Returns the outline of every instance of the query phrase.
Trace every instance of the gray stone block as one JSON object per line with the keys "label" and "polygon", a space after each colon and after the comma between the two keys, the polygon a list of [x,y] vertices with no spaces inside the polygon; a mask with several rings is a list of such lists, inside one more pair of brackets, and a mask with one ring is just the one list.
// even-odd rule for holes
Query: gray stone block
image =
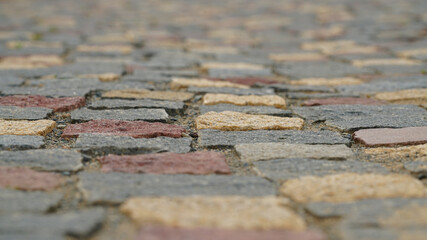
{"label": "gray stone block", "polygon": [[231,104],[218,104],[216,105],[204,105],[200,106],[200,114],[204,114],[211,111],[218,112],[228,111],[239,112],[250,114],[272,115],[274,116],[289,117],[292,115],[292,112],[289,110],[278,109],[278,108],[266,106],[238,106]]}
{"label": "gray stone block", "polygon": [[30,136],[8,135],[0,135],[0,150],[17,150],[36,149],[42,147],[44,144],[44,137],[40,136]]}
{"label": "gray stone block", "polygon": [[28,107],[24,108],[15,106],[0,106],[0,119],[15,120],[37,120],[47,118],[49,114],[51,114],[53,110],[48,108],[34,107]]}
{"label": "gray stone block", "polygon": [[36,191],[32,192],[20,191],[8,189],[0,189],[0,213],[5,214],[5,213],[28,212],[45,212],[54,207],[58,205],[59,202],[63,196],[63,194],[58,192],[42,192]]}
{"label": "gray stone block", "polygon": [[112,99],[103,99],[91,103],[87,108],[94,109],[117,109],[140,108],[162,108],[166,110],[170,114],[176,114],[181,113],[184,109],[185,104],[181,101],[166,101],[146,99],[138,100],[134,100]]}
{"label": "gray stone block", "polygon": [[194,87],[192,86],[187,89],[188,92],[195,93],[221,93],[225,94],[244,95],[271,95],[275,94],[273,89],[269,88],[252,88],[248,89],[236,88],[227,88],[207,87]]}
{"label": "gray stone block", "polygon": [[83,109],[78,109],[71,112],[71,119],[77,121],[85,121],[105,119],[122,120],[127,120],[132,121],[136,120],[153,121],[166,121],[169,117],[164,109],[150,109],[146,108],[136,109],[129,109],[125,110],[121,109],[109,110],[93,110],[85,108],[81,108]]}

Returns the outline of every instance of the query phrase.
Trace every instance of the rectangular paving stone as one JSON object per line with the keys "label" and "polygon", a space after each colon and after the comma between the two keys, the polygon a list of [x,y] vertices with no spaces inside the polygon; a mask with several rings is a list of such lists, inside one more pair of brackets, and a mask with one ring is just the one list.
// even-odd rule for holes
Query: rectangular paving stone
{"label": "rectangular paving stone", "polygon": [[332,93],[336,91],[331,87],[327,86],[315,85],[294,85],[278,83],[276,84],[272,84],[266,85],[257,83],[256,86],[259,87],[266,87],[274,89],[277,92],[314,92],[323,93],[321,92],[328,93]]}
{"label": "rectangular paving stone", "polygon": [[26,168],[16,168],[12,167],[0,166],[0,187],[30,191],[39,190],[47,191],[52,190],[59,187],[62,183],[62,179],[59,175],[52,173],[39,172]]}
{"label": "rectangular paving stone", "polygon": [[343,173],[339,174],[329,175],[320,177],[314,176],[306,176],[294,179],[288,180],[282,185],[280,190],[281,194],[287,196],[296,201],[301,203],[314,202],[350,202],[363,199],[376,198],[417,198],[425,196],[424,189],[422,182],[408,175],[390,174],[386,175],[374,174]]}
{"label": "rectangular paving stone", "polygon": [[141,196],[186,196],[190,195],[213,196],[227,196],[231,195],[254,196],[258,196],[275,195],[274,185],[262,178],[249,176],[223,176],[213,175],[203,176],[181,175],[166,175],[144,174],[108,173],[89,173],[83,172],[79,174],[79,188],[83,191],[86,201],[93,203],[100,202],[119,203],[124,201],[130,197]]}
{"label": "rectangular paving stone", "polygon": [[327,98],[325,99],[312,99],[304,101],[301,105],[304,106],[311,106],[332,105],[358,105],[356,104],[365,105],[381,105],[386,104],[386,102],[373,99],[365,98]]}
{"label": "rectangular paving stone", "polygon": [[3,214],[8,214],[22,212],[30,212],[34,213],[39,212],[46,212],[50,209],[58,205],[60,201],[63,197],[63,194],[58,192],[44,192],[36,191],[30,192],[22,191],[0,188],[0,212]]}
{"label": "rectangular paving stone", "polygon": [[361,84],[364,82],[359,79],[350,77],[345,77],[343,78],[308,78],[296,80],[291,81],[290,84],[295,85],[302,85],[321,86],[331,86],[350,85],[354,85]]}
{"label": "rectangular paving stone", "polygon": [[85,106],[85,98],[83,97],[54,98],[49,98],[42,96],[33,96],[15,95],[13,96],[8,96],[0,97],[0,105],[7,106],[30,107],[38,107],[49,108],[56,112],[63,112],[72,110],[81,107]]}
{"label": "rectangular paving stone", "polygon": [[416,76],[412,78],[408,77],[388,78],[357,85],[339,86],[336,87],[339,92],[346,93],[353,93],[362,94],[360,93],[369,94],[375,94],[379,92],[386,92],[402,90],[408,89],[427,88],[427,80],[425,76]]}
{"label": "rectangular paving stone", "polygon": [[227,104],[231,104],[241,106],[270,106],[285,109],[286,105],[285,99],[279,96],[275,95],[271,95],[257,96],[255,95],[241,96],[229,94],[205,94],[202,99],[202,104],[205,105]]}
{"label": "rectangular paving stone", "polygon": [[412,105],[329,105],[324,106],[304,107],[295,107],[292,109],[294,113],[309,121],[318,122],[325,122],[326,125],[337,128],[344,131],[352,131],[365,128],[397,128],[423,126],[427,126],[427,119],[426,121],[427,112],[422,108]]}
{"label": "rectangular paving stone", "polygon": [[0,165],[8,166],[21,167],[28,167],[36,170],[51,171],[70,171],[74,172],[79,170],[83,167],[82,162],[83,157],[80,153],[74,150],[58,149],[36,149],[38,150],[15,151],[0,151]]}
{"label": "rectangular paving stone", "polygon": [[66,236],[87,237],[102,224],[106,215],[106,211],[99,207],[84,209],[71,212],[48,214],[49,215],[39,214],[30,214],[0,215],[0,232],[3,234],[25,234],[38,235],[42,234],[46,236],[52,236],[65,238]]}
{"label": "rectangular paving stone", "polygon": [[234,147],[238,155],[242,161],[249,162],[265,160],[279,159],[300,158],[322,159],[335,160],[345,160],[354,158],[354,154],[350,148],[342,144],[338,145],[321,145],[295,144],[285,143],[265,143],[243,144],[239,144]]}
{"label": "rectangular paving stone", "polygon": [[285,94],[288,99],[317,99],[336,98],[348,98],[346,97],[356,98],[361,97],[357,94],[351,93],[311,93],[293,92],[289,92]]}
{"label": "rectangular paving stone", "polygon": [[326,60],[326,57],[318,53],[310,52],[298,52],[296,53],[284,53],[270,54],[269,57],[272,61],[279,62],[290,62],[309,61],[317,61]]}
{"label": "rectangular paving stone", "polygon": [[355,173],[386,173],[390,172],[379,164],[359,161],[331,161],[325,160],[296,158],[294,159],[278,159],[266,161],[253,162],[254,166],[261,174],[263,176],[276,181],[280,181],[305,176],[323,176],[331,174],[348,172]]}
{"label": "rectangular paving stone", "polygon": [[210,129],[203,129],[198,132],[199,137],[198,140],[200,146],[211,148],[232,147],[238,144],[249,143],[283,142],[301,144],[350,144],[350,138],[345,138],[335,132],[324,130],[316,132],[312,131],[286,130],[283,131],[279,130],[265,130],[243,131],[222,131]]}
{"label": "rectangular paving stone", "polygon": [[97,159],[102,164],[101,172],[114,172],[137,173],[168,174],[192,174],[196,175],[217,174],[229,174],[231,173],[226,161],[224,154],[217,152],[206,152],[194,152],[181,154],[177,153],[161,153],[137,155],[109,155]]}
{"label": "rectangular paving stone", "polygon": [[44,136],[51,132],[56,126],[56,122],[51,120],[46,120],[28,121],[22,120],[24,121],[12,121],[0,120],[0,135],[37,135]]}
{"label": "rectangular paving stone", "polygon": [[11,120],[37,120],[47,118],[52,112],[52,110],[47,108],[33,107],[26,107],[26,108],[14,106],[0,106],[0,119]]}
{"label": "rectangular paving stone", "polygon": [[405,89],[407,90],[403,90],[391,92],[385,92],[377,93],[374,97],[380,100],[386,101],[397,104],[415,104],[419,105],[427,103],[427,89]]}
{"label": "rectangular paving stone", "polygon": [[168,114],[176,114],[180,113],[184,110],[185,104],[181,101],[175,101],[155,100],[147,99],[135,100],[113,99],[102,99],[91,103],[87,108],[94,109],[117,109],[140,108],[162,108],[166,110]]}
{"label": "rectangular paving stone", "polygon": [[213,111],[214,112],[221,112],[226,111],[239,112],[248,114],[263,115],[268,115],[284,117],[290,117],[293,113],[289,110],[285,110],[267,106],[238,106],[231,104],[217,104],[215,105],[204,105],[200,106],[200,113],[203,114]]}
{"label": "rectangular paving stone", "polygon": [[266,68],[264,69],[208,69],[207,72],[208,76],[214,78],[220,78],[239,77],[252,77],[269,76],[273,74],[271,70]]}
{"label": "rectangular paving stone", "polygon": [[[120,208],[123,213],[129,216],[137,224],[141,226],[148,225],[157,225],[173,227],[194,228],[203,227],[207,228],[230,229],[246,229],[259,230],[282,229],[301,231],[306,229],[306,222],[292,210],[288,205],[287,199],[282,199],[271,196],[252,198],[238,196],[222,197],[216,197],[194,196],[192,197],[181,197],[169,198],[165,197],[149,198],[132,198],[126,201]],[[264,219],[268,215],[268,222]]]}
{"label": "rectangular paving stone", "polygon": [[145,99],[157,99],[161,100],[182,101],[186,101],[192,98],[195,95],[192,93],[183,92],[161,91],[149,91],[145,89],[129,89],[125,90],[114,90],[103,93],[102,97],[107,98],[112,98]]}
{"label": "rectangular paving stone", "polygon": [[244,95],[270,95],[274,94],[274,89],[268,88],[252,88],[248,89],[236,88],[227,88],[207,87],[189,87],[186,91],[193,93],[221,93],[225,94]]}
{"label": "rectangular paving stone", "polygon": [[34,149],[41,148],[44,144],[44,137],[40,136],[29,136],[7,135],[0,135],[0,150],[19,150]]}
{"label": "rectangular paving stone", "polygon": [[267,78],[255,77],[244,77],[242,78],[236,77],[232,78],[227,78],[221,79],[211,78],[208,80],[215,81],[224,81],[239,84],[250,86],[251,86],[257,83],[270,84],[279,83],[275,80]]}
{"label": "rectangular paving stone", "polygon": [[370,159],[379,160],[397,160],[402,162],[411,161],[427,161],[427,144],[423,144],[421,145],[408,146],[398,147],[383,147],[367,148],[363,150],[363,153],[368,154]]}
{"label": "rectangular paving stone", "polygon": [[90,134],[84,133],[79,135],[79,136],[74,147],[85,153],[94,154],[109,154],[113,153],[120,154],[136,154],[162,152],[168,152],[185,153],[190,151],[192,139],[188,137],[178,138],[165,137],[147,138],[140,139],[127,136],[112,136],[100,134]]}
{"label": "rectangular paving stone", "polygon": [[299,118],[288,118],[276,117],[265,115],[253,115],[235,112],[226,111],[219,113],[213,112],[209,112],[196,118],[196,127],[198,130],[205,129],[212,129],[228,131],[238,131],[261,130],[282,130],[301,129],[303,125],[303,120]]}
{"label": "rectangular paving stone", "polygon": [[222,88],[226,87],[231,88],[241,88],[245,89],[250,88],[247,86],[242,84],[238,84],[230,82],[224,81],[214,81],[206,79],[200,78],[172,78],[172,80],[170,84],[170,88],[173,90],[177,90],[186,89],[191,86],[196,87],[217,87]]}
{"label": "rectangular paving stone", "polygon": [[152,121],[164,121],[168,120],[169,116],[164,109],[151,109],[147,108],[135,109],[117,109],[109,110],[111,109],[105,110],[94,110],[86,108],[75,110],[71,113],[71,119],[77,121],[81,121],[100,120],[104,119],[117,120],[128,120],[133,121],[137,120]]}
{"label": "rectangular paving stone", "polygon": [[176,125],[160,123],[153,123],[141,121],[132,121],[110,120],[95,120],[87,122],[78,124],[72,124],[67,126],[64,130],[62,134],[62,138],[68,138],[77,137],[83,133],[95,133],[108,135],[123,136],[129,136],[137,138],[151,138],[160,136],[164,136],[176,138],[180,138],[186,131],[183,127]]}
{"label": "rectangular paving stone", "polygon": [[370,66],[370,67],[381,66],[405,66],[420,65],[421,63],[417,61],[409,59],[397,58],[389,58],[385,59],[373,59],[355,60],[351,63],[355,66],[361,67],[365,67]]}
{"label": "rectangular paving stone", "polygon": [[386,146],[403,145],[422,144],[427,143],[427,127],[408,127],[410,128],[391,129],[387,128],[375,129],[365,129],[357,131],[353,134],[353,138],[356,142],[360,142],[364,145],[369,147],[378,146]]}

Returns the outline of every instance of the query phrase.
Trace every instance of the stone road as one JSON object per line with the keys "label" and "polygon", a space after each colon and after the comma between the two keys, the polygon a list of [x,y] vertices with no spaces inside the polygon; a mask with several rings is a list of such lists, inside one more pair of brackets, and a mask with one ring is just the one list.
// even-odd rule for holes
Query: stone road
{"label": "stone road", "polygon": [[427,0],[235,0],[219,1],[197,0],[0,0],[0,240],[100,239],[189,240],[195,239],[296,240],[425,240],[427,232]]}

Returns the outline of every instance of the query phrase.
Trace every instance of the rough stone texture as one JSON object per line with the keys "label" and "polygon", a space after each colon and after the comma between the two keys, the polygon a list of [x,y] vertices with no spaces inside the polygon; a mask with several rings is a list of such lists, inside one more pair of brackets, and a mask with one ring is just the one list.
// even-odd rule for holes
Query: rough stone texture
{"label": "rough stone texture", "polygon": [[207,87],[189,87],[186,91],[193,93],[220,93],[224,94],[243,95],[270,95],[274,94],[274,90],[270,88],[252,88],[248,89],[236,88],[227,88]]}
{"label": "rough stone texture", "polygon": [[257,240],[261,239],[268,240],[296,239],[303,240],[326,240],[325,236],[319,232],[309,231],[300,232],[285,230],[269,230],[265,231],[249,230],[216,229],[210,228],[198,228],[192,229],[164,227],[144,227],[138,234],[137,240],[197,240],[202,238],[206,240],[228,239],[239,240]]}
{"label": "rough stone texture", "polygon": [[317,62],[294,62],[284,63],[279,66],[276,70],[278,74],[287,76],[298,79],[303,78],[334,78],[343,77],[348,75],[367,74],[374,72],[370,69],[364,68],[360,68],[347,64],[337,62],[327,61],[321,61]]}
{"label": "rough stone texture", "polygon": [[47,108],[31,107],[24,108],[20,107],[12,106],[0,106],[0,119],[13,120],[37,120],[47,118],[48,115],[52,113],[52,110]]}
{"label": "rough stone texture", "polygon": [[214,147],[232,147],[235,145],[245,143],[252,143],[283,142],[299,144],[349,144],[351,139],[341,137],[338,133],[326,130],[318,131],[319,132],[311,131],[285,130],[286,131],[274,130],[265,130],[243,131],[222,131],[209,129],[199,130],[199,139],[198,139],[200,146],[213,148]]}
{"label": "rough stone texture", "polygon": [[64,194],[57,192],[48,192],[48,193],[36,191],[32,192],[27,192],[0,188],[0,212],[3,214],[7,213],[26,212],[45,212],[54,207],[58,205]]}
{"label": "rough stone texture", "polygon": [[226,111],[239,112],[248,114],[263,115],[268,115],[286,117],[290,117],[293,113],[289,110],[285,110],[267,106],[238,106],[231,104],[217,104],[215,105],[204,105],[200,106],[200,113],[203,114],[213,111],[214,112],[221,112]]}
{"label": "rough stone texture", "polygon": [[77,121],[81,121],[100,120],[104,119],[117,120],[126,120],[133,121],[137,120],[152,121],[166,121],[169,117],[164,109],[150,109],[146,108],[136,109],[125,109],[103,110],[93,110],[85,108],[81,109],[75,110],[71,113],[71,119]]}
{"label": "rough stone texture", "polygon": [[83,158],[81,154],[76,151],[72,150],[60,149],[40,149],[36,150],[31,150],[11,152],[12,151],[0,151],[0,165],[13,166],[24,166],[32,168],[37,170],[52,171],[78,171],[83,167],[82,162]]}
{"label": "rough stone texture", "polygon": [[418,61],[409,59],[401,59],[397,58],[393,59],[394,58],[390,58],[386,59],[373,59],[359,60],[355,60],[351,63],[355,66],[359,67],[376,66],[384,66],[382,65],[389,66],[391,65],[396,66],[409,66],[418,65],[422,64]]}
{"label": "rough stone texture", "polygon": [[6,135],[0,135],[0,150],[19,150],[34,149],[42,147],[44,144],[44,137],[40,136],[28,136]]}
{"label": "rough stone texture", "polygon": [[387,128],[375,129],[367,129],[356,131],[353,135],[353,139],[358,142],[360,142],[364,145],[369,147],[378,146],[408,145],[416,144],[420,144],[427,143],[427,127],[408,127],[410,128],[391,129]]}
{"label": "rough stone texture", "polygon": [[349,202],[363,199],[374,198],[416,198],[425,196],[425,190],[423,184],[418,180],[409,176],[393,174],[386,175],[368,174],[343,173],[320,177],[312,176],[307,176],[289,180],[282,185],[280,192],[298,202],[304,203],[309,202]]}
{"label": "rough stone texture", "polygon": [[170,84],[171,89],[173,90],[177,90],[186,89],[191,86],[198,87],[217,87],[222,88],[226,87],[233,88],[249,88],[248,86],[240,84],[238,84],[226,81],[214,81],[206,79],[195,79],[177,78],[173,78]]}
{"label": "rough stone texture", "polygon": [[101,171],[105,172],[110,172],[141,173],[164,174],[192,174],[196,175],[211,174],[229,174],[231,173],[223,153],[215,152],[192,152],[183,154],[175,153],[162,153],[138,155],[127,155],[123,156],[115,155],[110,155],[102,157],[98,159],[102,165]]}
{"label": "rough stone texture", "polygon": [[12,167],[0,166],[0,187],[15,189],[34,191],[35,190],[52,190],[60,186],[62,182],[61,178],[58,174],[50,173],[38,172],[30,169],[24,168],[16,168]]}
{"label": "rough stone texture", "polygon": [[202,70],[206,71],[208,73],[209,77],[218,78],[241,77],[264,76],[272,75],[272,71],[270,69],[264,68],[264,66],[256,64],[242,63],[228,63],[212,62],[208,62],[210,63],[205,63],[201,65]]}
{"label": "rough stone texture", "polygon": [[313,145],[301,144],[279,143],[256,143],[252,144],[239,144],[234,147],[241,160],[247,162],[276,159],[303,158],[338,160],[352,159],[355,156],[351,149],[344,145]]}
{"label": "rough stone texture", "polygon": [[267,85],[263,84],[256,84],[256,86],[261,87],[265,87],[272,88],[277,92],[318,92],[333,93],[335,90],[331,87],[327,86],[315,85],[297,85],[283,84],[280,83],[276,84],[271,84]]}
{"label": "rough stone texture", "polygon": [[37,135],[44,136],[52,131],[56,126],[56,122],[54,121],[48,120],[26,121],[10,121],[0,120],[0,135]]}
{"label": "rough stone texture", "polygon": [[237,84],[241,84],[249,86],[251,86],[257,83],[270,84],[277,83],[277,81],[271,79],[263,78],[250,77],[240,78],[236,77],[234,78],[216,79],[210,79],[208,80],[217,81],[224,81],[233,83]]}
{"label": "rough stone texture", "polygon": [[386,159],[403,160],[407,160],[414,161],[412,160],[423,161],[427,161],[427,143],[422,145],[409,146],[399,147],[388,147],[370,148],[362,150],[364,153],[370,155],[371,158],[376,159]]}
{"label": "rough stone texture", "polygon": [[357,161],[331,161],[325,160],[296,158],[294,159],[281,159],[266,161],[254,162],[255,167],[261,175],[273,180],[284,180],[301,177],[302,176],[323,176],[331,174],[348,172],[355,173],[388,173],[388,170],[379,164]]}
{"label": "rough stone texture", "polygon": [[44,234],[47,236],[56,236],[56,239],[61,236],[65,238],[66,235],[70,235],[78,237],[86,237],[96,229],[97,229],[104,219],[106,215],[106,211],[101,208],[91,208],[87,209],[79,210],[71,212],[51,214],[47,215],[35,214],[5,215],[0,216],[0,232],[3,234],[29,234],[34,235]]}
{"label": "rough stone texture", "polygon": [[49,108],[56,112],[63,112],[72,110],[81,107],[85,106],[85,98],[83,97],[54,98],[49,98],[42,96],[33,96],[15,95],[13,96],[8,96],[0,97],[0,105],[16,106],[23,107],[40,107]]}
{"label": "rough stone texture", "polygon": [[425,160],[423,161],[406,162],[404,165],[404,168],[412,173],[421,174],[426,174],[427,172],[427,161]]}
{"label": "rough stone texture", "polygon": [[391,92],[387,92],[377,93],[374,97],[378,99],[398,104],[423,104],[427,103],[427,89],[406,89],[408,90],[403,90]]}
{"label": "rough stone texture", "polygon": [[323,86],[332,86],[351,85],[356,85],[361,84],[364,82],[356,78],[349,77],[345,77],[343,78],[309,78],[291,81],[290,84],[295,85],[302,85]]}
{"label": "rough stone texture", "polygon": [[149,99],[135,100],[111,99],[101,99],[101,100],[93,102],[87,108],[94,109],[116,109],[139,108],[161,108],[165,109],[169,113],[173,113],[175,114],[184,111],[184,103],[181,101],[173,101],[153,100]]}
{"label": "rough stone texture", "polygon": [[386,104],[385,102],[367,98],[327,98],[325,99],[312,99],[304,101],[301,105],[304,106],[312,106],[331,105],[379,105]]}
{"label": "rough stone texture", "polygon": [[345,98],[350,97],[355,98],[360,97],[356,94],[348,93],[308,93],[292,92],[288,92],[285,96],[289,99],[316,99],[335,98]]}
{"label": "rough stone texture", "polygon": [[93,203],[100,202],[108,202],[117,203],[122,202],[130,197],[141,196],[185,196],[189,195],[222,196],[232,195],[255,196],[275,195],[275,190],[273,184],[262,178],[249,176],[223,176],[213,175],[203,176],[181,175],[164,175],[142,174],[108,173],[88,173],[84,172],[79,174],[80,182],[79,187],[83,192],[86,200]]}
{"label": "rough stone texture", "polygon": [[163,136],[178,138],[182,137],[182,134],[186,132],[186,131],[183,127],[176,125],[160,123],[152,123],[141,121],[131,121],[109,120],[95,120],[84,123],[68,125],[63,132],[62,137],[67,138],[76,137],[80,134],[85,133],[96,133],[108,135],[125,136],[129,136],[137,138],[150,138],[154,137]]}
{"label": "rough stone texture", "polygon": [[307,120],[316,122],[321,121],[325,121],[326,125],[337,128],[341,130],[350,131],[366,128],[382,128],[386,127],[397,128],[407,127],[426,126],[427,122],[426,118],[427,112],[422,108],[412,105],[381,105],[377,106],[373,105],[335,105],[331,106],[298,107],[293,107],[293,112]]}
{"label": "rough stone texture", "polygon": [[337,86],[337,88],[340,92],[347,93],[356,93],[375,94],[378,92],[383,92],[396,91],[408,89],[427,88],[427,82],[425,76],[421,76],[423,77],[409,78],[410,77],[404,78],[397,78],[397,80],[391,79],[384,79],[379,81],[375,81],[363,84],[358,85],[342,86]]}
{"label": "rough stone texture", "polygon": [[269,58],[273,61],[278,62],[290,62],[309,61],[315,61],[326,60],[326,57],[318,53],[308,52],[300,52],[298,53],[286,53],[270,54]]}
{"label": "rough stone texture", "polygon": [[138,225],[160,225],[174,227],[181,227],[190,228],[201,227],[227,229],[257,229],[261,230],[276,229],[284,229],[300,231],[306,229],[306,225],[303,219],[286,206],[288,204],[287,199],[282,199],[274,197],[264,197],[252,198],[232,196],[233,197],[198,197],[154,198],[132,198],[126,201],[121,207],[121,211],[130,216]]}
{"label": "rough stone texture", "polygon": [[76,142],[75,147],[86,153],[101,153],[105,154],[116,153],[128,154],[164,152],[169,152],[184,153],[189,152],[192,139],[187,137],[182,138],[159,137],[147,139],[146,138],[140,139],[127,136],[112,136],[100,134],[90,134],[84,133],[79,135]]}
{"label": "rough stone texture", "polygon": [[276,95],[272,95],[256,96],[257,95],[240,96],[229,94],[205,94],[202,99],[202,104],[206,105],[227,104],[231,104],[241,106],[271,106],[284,109],[286,108],[286,104],[285,100],[281,97]]}
{"label": "rough stone texture", "polygon": [[235,112],[226,111],[219,113],[213,112],[209,112],[200,116],[196,118],[196,127],[198,130],[205,129],[213,129],[229,131],[235,131],[262,130],[280,130],[301,129],[304,123],[303,119],[297,118],[288,118],[276,117],[265,115],[253,115]]}
{"label": "rough stone texture", "polygon": [[149,91],[145,89],[128,89],[126,90],[114,90],[106,92],[102,95],[103,97],[108,98],[119,98],[142,99],[156,99],[163,100],[182,101],[186,101],[190,99],[195,95],[191,93],[182,92],[162,91]]}

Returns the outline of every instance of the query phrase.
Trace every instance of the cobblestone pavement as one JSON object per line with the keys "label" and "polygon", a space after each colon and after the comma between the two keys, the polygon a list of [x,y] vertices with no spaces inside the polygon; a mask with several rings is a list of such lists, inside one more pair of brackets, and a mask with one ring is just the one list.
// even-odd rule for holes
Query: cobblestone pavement
{"label": "cobblestone pavement", "polygon": [[353,239],[398,240],[427,239],[427,0],[235,0],[219,1],[197,0],[0,0],[0,239],[91,239],[189,240],[193,239],[298,240]]}

